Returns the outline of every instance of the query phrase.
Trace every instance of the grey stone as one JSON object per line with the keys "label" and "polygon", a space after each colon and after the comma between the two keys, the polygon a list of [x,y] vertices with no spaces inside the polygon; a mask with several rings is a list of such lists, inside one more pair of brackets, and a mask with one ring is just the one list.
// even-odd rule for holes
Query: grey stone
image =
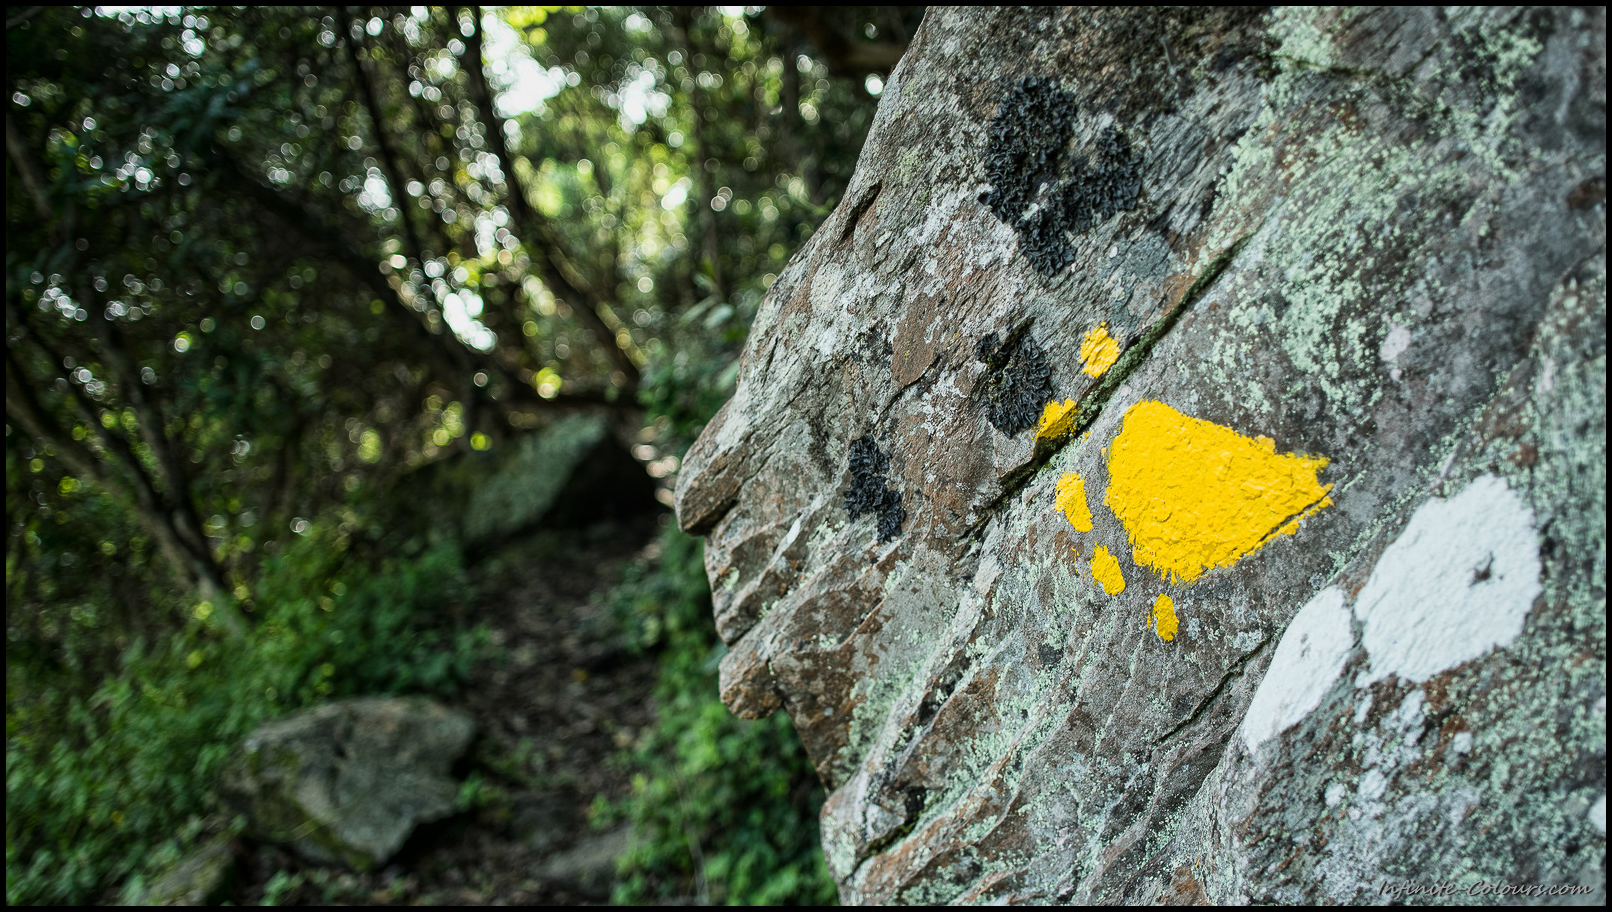
{"label": "grey stone", "polygon": [[248,817],[250,836],[290,846],[312,861],[344,863],[364,871],[384,863],[399,849],[418,824],[440,819],[453,813],[458,789],[449,769],[467,747],[475,726],[469,715],[422,698],[367,697],[337,701],[262,725],[247,738],[226,766],[221,789],[227,800]]}
{"label": "grey stone", "polygon": [[[823,813],[824,850],[845,902],[1391,902],[1407,884],[1474,888],[1439,901],[1495,902],[1494,884],[1585,887],[1560,901],[1605,901],[1605,10],[933,9],[890,80],[846,198],[773,285],[754,322],[734,394],[684,459],[676,505],[684,529],[706,535],[725,702],[742,717],[787,710],[830,791]],[[1160,556],[1179,548],[1195,560],[1227,542],[1231,525],[1194,505],[1222,487],[1246,450],[1309,456],[1319,495],[1256,529],[1253,543],[1183,570]],[[1052,401],[1074,403],[1067,427],[1019,430],[1025,389],[991,344],[1027,332],[1051,367]],[[878,503],[900,503],[899,529],[876,509],[849,515],[853,445],[866,438],[879,451]],[[1185,438],[1212,427],[1245,440],[1203,457],[1221,468],[1194,482]],[[1061,479],[1083,478],[1092,528],[1080,530],[1059,505]],[[1177,415],[1148,458],[1121,465],[1157,414]],[[1278,504],[1303,485],[1261,481],[1241,489],[1250,503]],[[1117,342],[1117,363],[1100,372],[1087,337],[1100,326]],[[1102,549],[1126,583],[1115,595],[1094,574]],[[1161,595],[1173,599],[1174,635],[1154,615]]]}
{"label": "grey stone", "polygon": [[191,848],[170,867],[152,880],[133,904],[151,906],[193,906],[218,904],[237,869],[237,860],[231,845],[231,838],[225,834],[207,840]]}
{"label": "grey stone", "polygon": [[616,859],[629,851],[632,843],[631,827],[624,827],[609,832],[586,835],[547,858],[537,868],[536,874],[544,879],[578,884],[584,887],[596,889],[607,885],[614,877]]}
{"label": "grey stone", "polygon": [[593,415],[577,415],[562,419],[541,431],[521,437],[502,455],[497,470],[478,477],[465,510],[466,538],[477,544],[505,539],[536,526],[579,526],[605,519],[620,519],[658,509],[654,499],[654,483],[645,470],[611,435],[607,421]]}

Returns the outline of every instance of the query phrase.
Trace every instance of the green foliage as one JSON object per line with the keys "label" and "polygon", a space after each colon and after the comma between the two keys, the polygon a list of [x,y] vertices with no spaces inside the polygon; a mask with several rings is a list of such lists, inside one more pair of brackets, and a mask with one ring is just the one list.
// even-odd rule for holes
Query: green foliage
{"label": "green foliage", "polygon": [[[120,879],[138,872],[183,826],[217,809],[208,785],[238,741],[260,722],[339,695],[414,692],[449,694],[463,681],[486,639],[483,630],[453,630],[444,623],[444,609],[470,596],[456,549],[441,545],[406,563],[389,563],[373,571],[361,566],[334,567],[332,537],[316,529],[265,568],[256,624],[246,639],[226,639],[207,623],[203,605],[182,634],[151,643],[139,638],[124,651],[118,672],[87,693],[59,676],[41,677],[31,662],[7,662],[7,897],[9,903],[89,903]],[[30,699],[12,702],[12,693],[26,693]]]}
{"label": "green foliage", "polygon": [[725,650],[715,637],[700,542],[672,528],[663,538],[659,566],[630,580],[617,590],[617,606],[638,648],[661,648],[660,680],[656,690],[657,725],[636,750],[633,794],[603,815],[630,819],[638,838],[630,852],[618,860],[620,879],[612,897],[617,903],[642,903],[678,897],[733,904],[823,904],[836,902],[836,892],[823,858],[817,826],[824,790],[786,714],[755,721],[739,720],[718,699],[717,666]]}
{"label": "green foliage", "polygon": [[[657,457],[679,456],[731,391],[745,335],[768,287],[842,194],[874,111],[873,85],[814,50],[802,31],[762,8],[501,9],[429,8],[43,8],[21,10],[7,29],[7,877],[10,902],[88,902],[148,864],[214,809],[207,787],[226,750],[256,723],[335,695],[450,689],[463,679],[476,643],[442,612],[468,598],[451,529],[427,494],[473,489],[507,441],[581,405],[633,422]],[[665,656],[661,725],[643,747],[644,784],[622,810],[654,837],[628,860],[622,898],[698,893],[733,902],[832,898],[816,844],[816,782],[785,719],[738,723],[715,700],[715,637],[696,543],[671,535],[660,566],[620,590],[637,645]],[[854,47],[875,35],[910,35],[919,12],[862,9],[830,16]],[[529,490],[490,489],[513,511],[538,485]],[[236,635],[222,630],[238,599],[247,611]],[[301,880],[278,878],[268,896],[297,894]]]}

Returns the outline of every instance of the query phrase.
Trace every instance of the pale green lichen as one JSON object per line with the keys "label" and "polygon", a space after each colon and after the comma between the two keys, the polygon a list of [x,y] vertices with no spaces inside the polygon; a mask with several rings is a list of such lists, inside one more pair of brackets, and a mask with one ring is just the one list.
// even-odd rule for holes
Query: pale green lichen
{"label": "pale green lichen", "polygon": [[[1265,223],[1244,255],[1244,268],[1257,261],[1265,273],[1277,272],[1287,308],[1273,324],[1261,319],[1259,307],[1247,302],[1235,319],[1270,327],[1290,361],[1341,410],[1371,405],[1381,393],[1376,384],[1357,379],[1374,367],[1374,335],[1382,302],[1399,300],[1414,283],[1427,281],[1424,260],[1410,253],[1421,233],[1458,226],[1422,224],[1460,198],[1478,168],[1508,183],[1522,176],[1507,164],[1510,127],[1521,108],[1516,89],[1519,76],[1539,56],[1540,44],[1487,13],[1454,24],[1466,43],[1464,53],[1492,71],[1496,97],[1481,111],[1466,102],[1427,95],[1408,77],[1337,70],[1337,53],[1327,35],[1341,27],[1324,19],[1354,14],[1300,8],[1277,13],[1271,23],[1282,67],[1253,126],[1233,150],[1234,165],[1221,185],[1221,211],[1262,212]],[[1303,110],[1320,79],[1352,78],[1378,103],[1430,127],[1427,137],[1407,144],[1387,131],[1335,123],[1306,132],[1303,152],[1278,161],[1278,133]],[[1243,227],[1231,218],[1209,242],[1210,249],[1226,246]],[[1257,382],[1235,383],[1256,408],[1264,407]],[[1437,72],[1420,76],[1434,87],[1449,82],[1452,74]],[[1418,210],[1407,220],[1401,203],[1414,193]],[[1445,61],[1446,68],[1474,64],[1470,59]],[[1235,380],[1238,372],[1223,362],[1221,374]],[[1473,152],[1481,166],[1460,159]],[[1473,226],[1482,234],[1486,221]]]}
{"label": "pale green lichen", "polygon": [[854,704],[848,729],[847,742],[836,755],[837,780],[846,781],[864,760],[885,729],[892,709],[901,695],[905,692],[923,663],[921,657],[904,661],[885,659],[872,673],[862,676],[854,686],[848,702]]}
{"label": "pale green lichen", "polygon": [[[944,627],[944,621],[935,615],[935,606],[957,603],[956,595],[945,587],[945,577],[936,556],[924,550],[911,560],[898,562],[885,577],[882,586],[881,610],[887,619],[885,642],[888,646],[858,680],[849,698],[853,708],[846,743],[835,755],[836,779],[847,780],[865,761],[893,723],[897,706],[918,698],[919,675],[936,664],[951,647],[947,637],[936,635],[936,630]],[[906,737],[908,733],[896,732],[894,738]]]}
{"label": "pale green lichen", "polygon": [[844,519],[836,516],[826,519],[817,516],[816,525],[808,541],[806,551],[806,559],[811,562],[818,556],[834,553],[827,546],[850,524]]}
{"label": "pale green lichen", "polygon": [[912,180],[924,166],[925,158],[923,151],[916,148],[906,148],[899,155],[896,171],[896,180],[898,184],[905,184]]}

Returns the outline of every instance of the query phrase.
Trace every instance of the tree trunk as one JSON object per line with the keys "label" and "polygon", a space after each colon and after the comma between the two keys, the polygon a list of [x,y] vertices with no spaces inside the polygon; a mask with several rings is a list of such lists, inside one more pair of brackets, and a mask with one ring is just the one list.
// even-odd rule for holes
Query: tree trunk
{"label": "tree trunk", "polygon": [[1582,885],[1590,903],[1605,900],[1605,10],[1413,10],[932,10],[891,78],[845,201],[778,279],[755,320],[735,394],[686,457],[676,499],[683,528],[706,535],[726,703],[744,717],[786,708],[831,792],[822,814],[826,858],[846,902],[1386,902],[1409,883]]}

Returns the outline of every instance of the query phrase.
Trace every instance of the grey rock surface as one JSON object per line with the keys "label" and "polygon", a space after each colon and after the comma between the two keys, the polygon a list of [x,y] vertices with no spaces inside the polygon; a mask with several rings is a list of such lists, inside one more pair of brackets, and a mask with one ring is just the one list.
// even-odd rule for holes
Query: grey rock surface
{"label": "grey rock surface", "polygon": [[1567,901],[1605,901],[1605,10],[932,10],[890,81],[845,200],[774,284],[754,323],[734,395],[686,456],[676,497],[682,527],[704,535],[718,631],[731,648],[722,663],[723,700],[742,717],[787,710],[830,791],[822,819],[827,862],[847,902],[1393,902],[1406,885],[1476,888],[1437,901],[1495,902],[1494,885],[1574,887]]}
{"label": "grey rock surface", "polygon": [[132,904],[148,906],[189,906],[216,905],[222,898],[237,870],[237,860],[227,833],[206,840],[192,847],[171,866],[156,877],[142,890]]}
{"label": "grey rock surface", "polygon": [[617,858],[627,853],[632,845],[631,827],[624,827],[609,832],[584,835],[571,844],[561,848],[542,862],[534,872],[543,879],[573,883],[590,888],[607,887],[615,875]]}
{"label": "grey rock surface", "polygon": [[258,839],[288,845],[312,861],[344,863],[365,871],[379,865],[395,854],[418,824],[443,818],[454,811],[458,785],[450,776],[451,766],[469,744],[475,725],[467,713],[415,697],[367,697],[339,700],[262,725],[247,738],[225,768],[221,789],[227,800],[249,818],[249,833]]}

